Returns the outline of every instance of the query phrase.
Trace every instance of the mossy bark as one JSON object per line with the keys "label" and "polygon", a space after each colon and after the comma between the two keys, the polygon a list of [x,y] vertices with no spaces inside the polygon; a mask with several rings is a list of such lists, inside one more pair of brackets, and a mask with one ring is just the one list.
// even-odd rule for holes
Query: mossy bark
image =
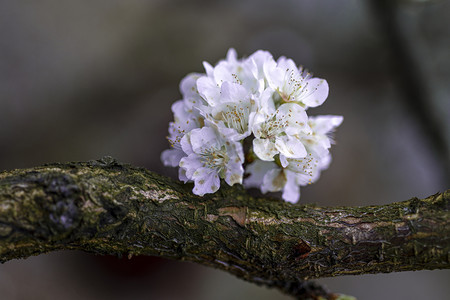
{"label": "mossy bark", "polygon": [[199,197],[190,193],[191,187],[143,169],[121,164],[109,157],[97,161],[82,163],[51,164],[31,169],[9,171],[0,173],[0,262],[61,249],[76,249],[98,254],[137,255],[151,255],[195,262],[225,270],[239,277],[252,282],[278,288],[293,295],[312,295],[332,297],[319,287],[303,281],[320,277],[400,271],[450,268],[450,190],[424,199],[415,199],[383,206],[353,207],[319,207],[308,205],[292,205],[275,199],[250,197],[241,187],[223,187],[216,194]]}

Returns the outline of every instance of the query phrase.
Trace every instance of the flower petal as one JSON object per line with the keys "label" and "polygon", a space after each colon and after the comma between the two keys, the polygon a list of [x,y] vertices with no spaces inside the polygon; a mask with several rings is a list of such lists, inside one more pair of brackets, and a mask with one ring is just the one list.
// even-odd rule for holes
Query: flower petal
{"label": "flower petal", "polygon": [[276,137],[275,146],[278,151],[282,154],[288,158],[301,158],[306,156],[307,154],[305,147],[302,142],[298,139],[294,137],[286,136],[282,136],[280,137]]}
{"label": "flower petal", "polygon": [[218,138],[214,129],[209,127],[204,127],[200,129],[195,129],[190,132],[190,144],[191,142],[193,152],[197,153],[201,153],[205,148],[208,148],[212,146],[217,146],[218,142]]}
{"label": "flower petal", "polygon": [[205,75],[197,73],[190,73],[181,80],[179,87],[179,89],[184,98],[186,98],[199,97],[199,96],[196,83],[199,78]]}
{"label": "flower petal", "polygon": [[210,169],[206,168],[198,168],[193,174],[192,178],[194,181],[195,185],[193,189],[193,193],[197,195],[202,196],[208,193],[214,193],[219,189],[220,185],[220,180],[218,174]]}
{"label": "flower petal", "polygon": [[208,62],[204,61],[203,62],[203,66],[205,70],[208,77],[212,78],[213,76],[214,69]]}
{"label": "flower petal", "polygon": [[259,110],[258,114],[264,115],[268,116],[273,114],[276,111],[274,102],[272,97],[274,92],[275,91],[270,88],[266,88],[261,94],[261,95],[258,102],[259,104]]}
{"label": "flower petal", "polygon": [[300,188],[296,181],[297,174],[289,171],[290,170],[285,170],[286,180],[286,184],[285,184],[283,189],[282,196],[283,200],[284,200],[291,203],[295,203],[299,200],[300,196]]}
{"label": "flower petal", "polygon": [[329,115],[320,115],[318,116],[312,117],[311,116],[309,121],[311,125],[310,125],[314,131],[315,132],[319,134],[327,134],[332,131],[337,127],[340,126],[343,121],[343,116]]}
{"label": "flower petal", "polygon": [[237,53],[235,49],[234,48],[230,48],[227,53],[226,58],[227,61],[231,63],[236,63],[237,61]]}
{"label": "flower petal", "polygon": [[297,134],[301,132],[307,133],[312,131],[308,125],[308,117],[304,108],[299,105],[295,103],[287,103],[282,105],[277,109],[276,116],[277,120],[283,120],[286,124],[286,128],[285,130],[287,134],[292,135]]}
{"label": "flower petal", "polygon": [[250,60],[253,66],[251,69],[252,72],[257,79],[264,79],[264,64],[269,61],[272,61],[272,64],[276,64],[272,56],[268,51],[259,50],[249,56],[249,62]]}
{"label": "flower petal", "polygon": [[188,156],[181,159],[179,165],[182,168],[186,170],[185,174],[187,178],[192,179],[195,171],[203,166],[203,165],[199,159],[199,157],[194,153],[193,153]]}
{"label": "flower petal", "polygon": [[190,140],[190,134],[191,134],[190,132],[186,134],[181,138],[180,144],[183,151],[184,152],[188,155],[192,154],[193,152],[192,146]]}
{"label": "flower petal", "polygon": [[164,165],[166,166],[175,167],[179,166],[180,160],[187,155],[182,150],[178,149],[166,149],[168,150],[164,150],[161,154],[161,159]]}
{"label": "flower petal", "polygon": [[277,67],[277,63],[273,60],[269,60],[264,63],[263,68],[264,73],[269,87],[273,89],[274,90],[279,90],[279,89],[283,84],[284,79],[285,75],[285,70],[281,70],[283,69]]}
{"label": "flower petal", "polygon": [[268,139],[263,139],[255,138],[253,141],[253,149],[254,153],[258,156],[259,159],[267,161],[272,161],[275,159],[272,157],[278,153],[278,151],[276,148],[274,143],[273,143]]}
{"label": "flower petal", "polygon": [[186,175],[186,170],[182,168],[179,168],[178,173],[179,176],[179,180],[185,182],[183,183],[187,183],[189,180],[189,179]]}
{"label": "flower petal", "polygon": [[198,91],[202,98],[206,100],[207,101],[209,105],[214,106],[218,103],[219,103],[220,97],[220,89],[214,81],[214,80],[208,77],[202,77],[197,80],[197,87]]}
{"label": "flower petal", "polygon": [[280,162],[282,167],[285,168],[287,167],[289,163],[286,157],[287,156],[285,156],[282,154],[279,155]]}
{"label": "flower petal", "polygon": [[306,96],[300,100],[309,107],[316,107],[324,103],[328,96],[329,92],[329,87],[327,81],[323,79],[317,78],[311,78],[305,83],[308,85],[305,91]]}
{"label": "flower petal", "polygon": [[255,161],[248,165],[247,165],[246,169],[246,173],[250,174],[251,175],[244,180],[244,185],[246,188],[255,187],[260,188],[263,184],[263,179],[266,173],[269,171],[278,167],[274,162],[270,162],[264,161],[257,159],[255,159]]}
{"label": "flower petal", "polygon": [[281,168],[277,168],[271,170],[266,173],[263,179],[263,185],[261,186],[261,190],[263,193],[281,191],[286,183],[286,177],[284,173]]}
{"label": "flower petal", "polygon": [[248,91],[241,85],[236,83],[228,82],[224,82],[221,87],[221,103],[228,102],[237,102],[242,101],[248,99]]}
{"label": "flower petal", "polygon": [[227,184],[231,186],[235,184],[242,184],[244,170],[240,161],[241,160],[238,160],[227,164],[227,168],[226,171],[225,178],[224,178]]}

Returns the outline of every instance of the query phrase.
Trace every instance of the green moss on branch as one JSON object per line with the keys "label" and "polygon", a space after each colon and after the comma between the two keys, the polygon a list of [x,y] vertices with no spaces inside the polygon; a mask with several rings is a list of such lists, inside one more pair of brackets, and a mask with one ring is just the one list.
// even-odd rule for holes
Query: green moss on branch
{"label": "green moss on branch", "polygon": [[30,169],[8,171],[0,174],[0,258],[1,262],[62,249],[76,249],[99,254],[138,255],[152,255],[195,262],[224,270],[248,281],[278,288],[293,295],[312,295],[330,297],[324,290],[303,280],[331,276],[445,268],[450,268],[450,190],[424,199],[415,199],[383,206],[326,208],[306,205],[293,205],[271,198],[252,198],[240,187],[224,188],[215,194],[202,197],[195,196],[190,191],[191,187],[142,169],[119,163],[110,157],[96,161],[81,163],[52,164]]}

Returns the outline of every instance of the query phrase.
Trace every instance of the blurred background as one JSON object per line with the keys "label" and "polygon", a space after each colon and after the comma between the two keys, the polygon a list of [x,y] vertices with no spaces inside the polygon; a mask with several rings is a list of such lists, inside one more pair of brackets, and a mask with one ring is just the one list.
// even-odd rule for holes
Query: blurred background
{"label": "blurred background", "polygon": [[[27,1],[0,1],[0,170],[26,168],[49,162],[84,161],[111,155],[120,161],[143,167],[176,178],[176,170],[163,167],[159,158],[161,151],[169,147],[166,138],[171,104],[180,98],[178,83],[189,72],[202,72],[203,59],[213,64],[225,56],[228,48],[234,47],[240,56],[249,55],[258,49],[267,49],[276,57],[287,56],[329,82],[330,97],[320,108],[308,110],[309,114],[341,114],[346,118],[336,134],[337,143],[332,150],[334,161],[318,182],[302,190],[301,203],[316,203],[320,205],[376,205],[430,195],[449,188],[450,102],[450,1],[324,0],[298,0],[196,1],[155,0]],[[147,257],[123,258],[95,256],[79,252],[58,252],[0,265],[0,299],[291,299],[278,292],[247,283],[223,272],[192,264]],[[362,299],[446,299],[450,293],[450,270],[330,278],[318,280],[334,291],[350,294]]]}

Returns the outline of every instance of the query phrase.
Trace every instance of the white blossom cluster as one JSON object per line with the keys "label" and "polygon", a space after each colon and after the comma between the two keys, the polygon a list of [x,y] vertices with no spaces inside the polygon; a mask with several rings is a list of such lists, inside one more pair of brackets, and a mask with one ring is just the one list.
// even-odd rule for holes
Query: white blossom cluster
{"label": "white blossom cluster", "polygon": [[306,112],[309,107],[317,107],[326,100],[329,90],[327,82],[323,79],[315,78],[301,67],[297,67],[291,59],[280,57],[276,62],[269,52],[260,50],[243,59],[238,59],[234,49],[230,49],[226,58],[213,67],[208,62],[203,63],[206,73],[202,74],[195,73],[187,75],[180,83],[180,90],[183,98],[172,105],[174,120],[169,126],[169,141],[172,147],[162,153],[161,158],[166,166],[179,167],[179,179],[185,182],[194,181],[193,193],[202,196],[207,193],[213,193],[218,190],[222,178],[228,185],[242,184],[246,187],[259,187],[263,193],[281,191],[283,199],[290,202],[297,202],[300,196],[300,187],[316,181],[322,170],[327,168],[331,159],[329,149],[332,143],[331,132],[344,121],[342,116],[308,116]]}

